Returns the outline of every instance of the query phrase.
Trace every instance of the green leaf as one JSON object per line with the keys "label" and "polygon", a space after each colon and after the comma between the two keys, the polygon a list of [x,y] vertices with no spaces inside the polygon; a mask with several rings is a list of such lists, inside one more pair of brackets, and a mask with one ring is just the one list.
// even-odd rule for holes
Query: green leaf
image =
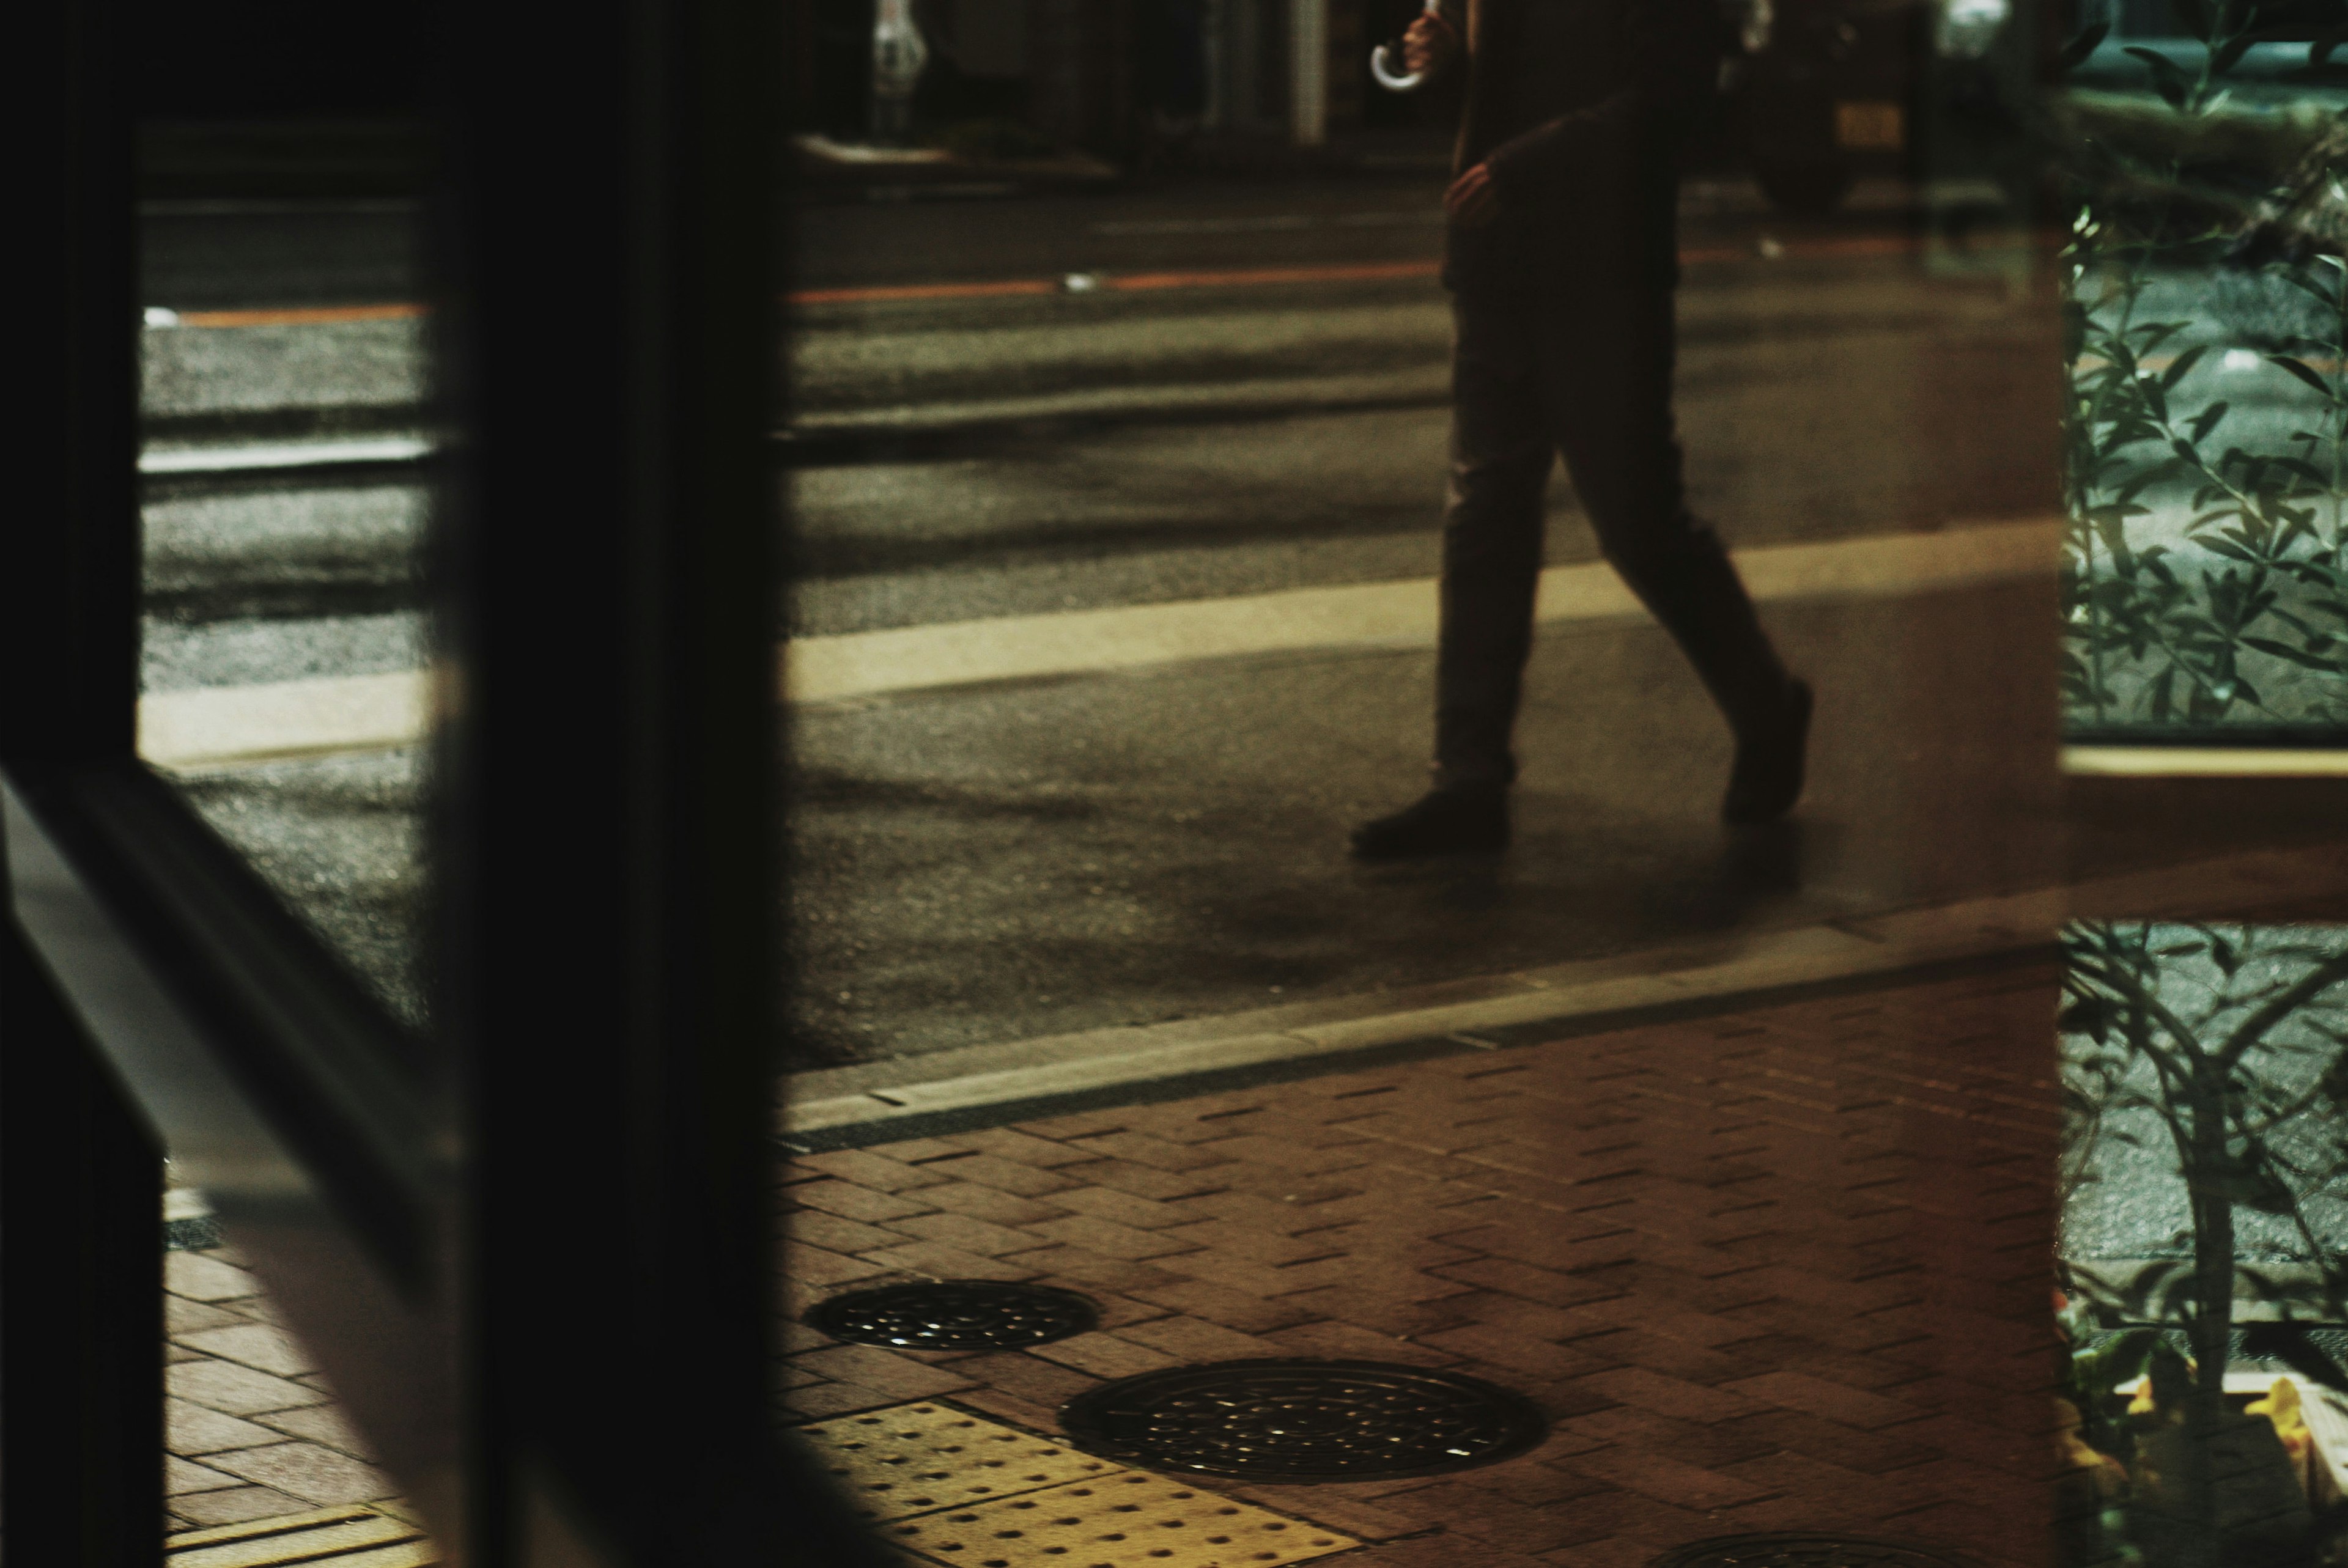
{"label": "green leaf", "polygon": [[[2066,73],[2085,61],[2094,51],[2109,31],[2109,24],[2099,22],[2089,26],[2064,46],[2058,57],[2059,68]],[[2312,48],[2310,59],[2311,67],[2322,63]]]}
{"label": "green leaf", "polygon": [[2209,405],[2195,416],[2189,426],[2192,441],[2197,445],[2207,439],[2209,434],[2225,416],[2229,410],[2229,404],[2222,400]]}
{"label": "green leaf", "polygon": [[[2299,269],[2280,270],[2273,274],[2285,282],[2308,293],[2327,308],[2336,308],[2339,302],[2337,290],[2327,288]],[[2333,346],[2316,339],[2298,338],[2297,343],[2321,353]]]}
{"label": "green leaf", "polygon": [[2338,672],[2348,668],[2348,663],[2339,660],[2324,658],[2295,649],[2276,641],[2258,637],[2245,636],[2242,640],[2245,645],[2300,666],[2325,673]]}
{"label": "green leaf", "polygon": [[2271,354],[2266,356],[2269,362],[2285,370],[2328,398],[2333,395],[2333,388],[2319,373],[2301,360],[2284,354]]}
{"label": "green leaf", "polygon": [[2128,45],[2122,54],[2130,54],[2149,67],[2153,76],[2153,89],[2169,103],[2169,108],[2185,108],[2187,90],[2190,89],[2190,80],[2172,58],[2156,49],[2146,49],[2143,45]]}
{"label": "green leaf", "polygon": [[2115,1026],[2114,1003],[2101,997],[2089,997],[2074,1003],[2058,1017],[2058,1027],[2065,1032],[2087,1035],[2100,1045],[2106,1043],[2109,1031]]}
{"label": "green leaf", "polygon": [[2172,391],[2178,383],[2208,352],[2209,345],[2199,343],[2182,352],[2158,377],[2157,384],[2163,392]]}
{"label": "green leaf", "polygon": [[2233,68],[2241,59],[2255,40],[2252,36],[2246,33],[2229,41],[2217,51],[2211,61],[2211,75],[2223,76]]}

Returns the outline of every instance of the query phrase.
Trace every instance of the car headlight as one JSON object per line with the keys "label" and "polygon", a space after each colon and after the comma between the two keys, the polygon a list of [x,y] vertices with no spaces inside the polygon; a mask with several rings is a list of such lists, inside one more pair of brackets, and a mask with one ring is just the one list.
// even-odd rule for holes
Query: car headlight
{"label": "car headlight", "polygon": [[1934,39],[1936,51],[1943,58],[1975,60],[1985,55],[2011,16],[2012,0],[1940,0],[1935,19]]}

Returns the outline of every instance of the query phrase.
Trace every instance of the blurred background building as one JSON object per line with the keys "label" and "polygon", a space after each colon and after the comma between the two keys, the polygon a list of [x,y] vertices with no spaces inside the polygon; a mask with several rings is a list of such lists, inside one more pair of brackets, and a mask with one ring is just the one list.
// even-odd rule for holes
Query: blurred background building
{"label": "blurred background building", "polygon": [[[1173,147],[1211,153],[1226,144],[1315,144],[1368,125],[1382,128],[1420,118],[1410,101],[1373,104],[1365,58],[1371,43],[1399,31],[1417,7],[1399,0],[917,0],[913,12],[932,53],[916,101],[922,123],[950,146],[1008,157],[1048,148],[1080,149],[1127,163],[1151,161]],[[860,139],[870,122],[874,0],[789,0],[788,36],[796,89],[791,96],[798,128],[841,140]]]}

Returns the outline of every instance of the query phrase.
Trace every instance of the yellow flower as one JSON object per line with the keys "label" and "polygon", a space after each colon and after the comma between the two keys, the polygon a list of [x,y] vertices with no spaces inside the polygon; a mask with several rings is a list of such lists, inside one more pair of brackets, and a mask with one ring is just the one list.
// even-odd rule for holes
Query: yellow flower
{"label": "yellow flower", "polygon": [[2312,1443],[2312,1435],[2306,1424],[2298,1388],[2291,1378],[2277,1378],[2265,1398],[2247,1405],[2245,1414],[2265,1416],[2270,1419],[2286,1450],[2294,1460],[2303,1459]]}

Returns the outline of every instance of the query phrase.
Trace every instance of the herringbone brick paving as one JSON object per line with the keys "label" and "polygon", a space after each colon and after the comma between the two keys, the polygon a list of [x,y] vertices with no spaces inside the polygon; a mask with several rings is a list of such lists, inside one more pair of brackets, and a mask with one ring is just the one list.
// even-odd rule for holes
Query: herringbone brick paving
{"label": "herringbone brick paving", "polygon": [[[938,1397],[1048,1434],[1061,1403],[1106,1378],[1201,1360],[1303,1354],[1448,1368],[1522,1390],[1551,1417],[1550,1438],[1521,1459],[1447,1476],[1313,1487],[1215,1486],[1365,1539],[1364,1568],[1632,1568],[1687,1540],[1757,1529],[1837,1528],[1938,1540],[2005,1568],[2046,1563],[2054,1352],[2049,1314],[2054,973],[2035,968],[1782,1005],[1722,1017],[785,1161],[779,1194],[787,1236],[784,1402],[804,1419]],[[838,1291],[924,1276],[1029,1280],[1082,1290],[1104,1306],[1098,1331],[1024,1353],[923,1355],[838,1345],[796,1320]]]}
{"label": "herringbone brick paving", "polygon": [[324,1505],[394,1500],[396,1490],[332,1401],[331,1391],[232,1248],[165,1254],[165,1485],[168,1529],[177,1532],[293,1514]]}

